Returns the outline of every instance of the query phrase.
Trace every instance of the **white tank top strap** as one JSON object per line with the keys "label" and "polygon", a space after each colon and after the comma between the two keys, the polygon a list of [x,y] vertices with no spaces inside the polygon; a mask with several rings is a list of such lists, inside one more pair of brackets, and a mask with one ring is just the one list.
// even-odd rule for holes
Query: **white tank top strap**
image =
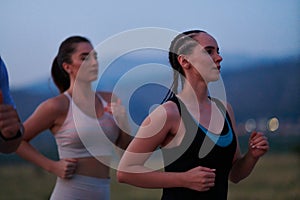
{"label": "white tank top strap", "polygon": [[72,99],[70,95],[66,90],[63,94],[70,100],[68,101],[72,101]]}
{"label": "white tank top strap", "polygon": [[[96,93],[96,95],[103,105],[105,107],[106,107],[108,103],[106,103],[108,102],[104,100],[102,96],[98,93]],[[72,97],[70,95],[66,90],[63,94],[71,101],[72,101]]]}
{"label": "white tank top strap", "polygon": [[98,93],[96,91],[96,94],[98,98],[101,102],[104,108],[105,107],[108,105],[108,102],[104,100],[102,96]]}

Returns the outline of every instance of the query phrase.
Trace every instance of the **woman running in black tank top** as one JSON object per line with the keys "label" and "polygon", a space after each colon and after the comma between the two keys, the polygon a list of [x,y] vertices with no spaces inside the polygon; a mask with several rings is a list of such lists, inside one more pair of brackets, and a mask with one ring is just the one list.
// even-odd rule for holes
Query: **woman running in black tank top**
{"label": "woman running in black tank top", "polygon": [[[220,64],[222,60],[216,40],[204,31],[194,30],[182,33],[175,37],[171,44],[169,54],[169,60],[174,72],[174,78],[173,87],[163,104],[155,109],[143,122],[136,136],[127,149],[121,160],[117,174],[119,181],[140,187],[149,188],[163,188],[162,200],[170,200],[185,199],[190,200],[197,199],[227,199],[228,180],[236,183],[245,178],[251,173],[258,159],[266,153],[269,147],[266,137],[261,133],[253,132],[250,137],[248,151],[244,156],[241,155],[236,134],[234,115],[230,105],[213,98],[209,97],[207,84],[211,82],[218,81],[220,74]],[[163,156],[165,171],[149,169],[145,164],[150,155],[160,147]],[[180,76],[182,90],[177,94],[178,80]]]}
{"label": "woman running in black tank top", "polygon": [[[216,199],[221,200],[227,198],[228,178],[236,148],[236,140],[229,116],[221,102],[216,99],[213,100],[219,108],[221,112],[225,111],[226,117],[222,131],[216,143],[210,137],[209,133],[202,128],[200,124],[195,121],[188,111],[184,104],[174,95],[168,100],[176,103],[186,129],[186,133],[181,144],[186,142],[187,140],[191,140],[190,144],[183,154],[176,160],[165,167],[165,172],[184,172],[199,166],[204,166],[210,168],[215,169],[215,185],[206,191],[202,192],[182,187],[170,188],[164,188],[162,200],[173,199],[171,200],[182,199]],[[200,148],[207,142],[204,137],[208,137],[208,141],[212,144],[210,152],[202,158],[199,157]],[[168,159],[177,151],[176,147],[172,148],[163,148],[162,151],[165,162],[169,164]]]}

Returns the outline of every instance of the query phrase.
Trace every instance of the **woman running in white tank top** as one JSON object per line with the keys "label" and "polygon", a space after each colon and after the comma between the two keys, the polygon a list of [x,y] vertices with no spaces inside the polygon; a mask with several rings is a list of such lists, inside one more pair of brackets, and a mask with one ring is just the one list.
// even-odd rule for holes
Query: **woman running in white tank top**
{"label": "woman running in white tank top", "polygon": [[[109,174],[110,168],[110,160],[113,148],[115,145],[125,150],[131,139],[129,132],[126,115],[124,108],[113,94],[106,92],[93,92],[91,82],[97,80],[98,68],[97,56],[89,40],[80,36],[74,36],[66,39],[60,46],[59,51],[53,62],[52,69],[52,77],[61,94],[55,97],[49,99],[40,104],[33,114],[25,121],[24,125],[25,129],[24,138],[17,152],[21,157],[41,167],[57,176],[57,181],[54,189],[51,195],[51,200],[95,199],[110,200],[110,178]],[[59,161],[49,159],[36,150],[29,142],[32,139],[42,132],[43,131],[49,129],[55,137],[59,154]]]}

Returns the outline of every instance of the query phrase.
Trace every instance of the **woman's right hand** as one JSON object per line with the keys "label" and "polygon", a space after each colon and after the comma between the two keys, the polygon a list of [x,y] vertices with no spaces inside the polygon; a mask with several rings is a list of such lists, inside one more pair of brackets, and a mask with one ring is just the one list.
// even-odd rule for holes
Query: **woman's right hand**
{"label": "woman's right hand", "polygon": [[3,104],[3,97],[1,89],[0,91],[0,131],[2,135],[3,136],[7,139],[15,137],[17,133],[21,128],[22,125],[19,118],[17,111],[11,105],[7,105]]}
{"label": "woman's right hand", "polygon": [[215,169],[208,168],[206,167],[198,166],[184,173],[185,184],[184,184],[186,188],[192,189],[198,191],[206,191],[208,190],[215,185]]}
{"label": "woman's right hand", "polygon": [[53,168],[52,173],[53,173],[59,177],[65,179],[71,179],[73,176],[76,170],[77,166],[77,160],[73,158],[66,158],[55,162],[55,166]]}

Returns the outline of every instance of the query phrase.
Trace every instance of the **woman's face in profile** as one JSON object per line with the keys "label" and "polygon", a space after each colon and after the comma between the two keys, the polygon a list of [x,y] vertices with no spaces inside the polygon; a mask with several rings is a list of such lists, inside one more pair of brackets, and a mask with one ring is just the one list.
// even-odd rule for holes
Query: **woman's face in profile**
{"label": "woman's face in profile", "polygon": [[94,50],[92,45],[89,43],[83,42],[78,44],[75,52],[72,56],[72,65],[76,79],[83,81],[91,82],[92,81],[97,80],[98,76],[98,67],[99,69],[97,58],[97,54]]}
{"label": "woman's face in profile", "polygon": [[193,68],[195,71],[195,73],[199,73],[201,76],[207,83],[212,81],[216,81],[219,79],[220,71],[220,62],[222,61],[222,57],[220,56],[218,51],[219,51],[218,45],[216,41],[213,37],[206,33],[201,33],[193,37],[199,44],[193,50],[191,54],[187,55],[187,57],[188,61],[192,64]]}

